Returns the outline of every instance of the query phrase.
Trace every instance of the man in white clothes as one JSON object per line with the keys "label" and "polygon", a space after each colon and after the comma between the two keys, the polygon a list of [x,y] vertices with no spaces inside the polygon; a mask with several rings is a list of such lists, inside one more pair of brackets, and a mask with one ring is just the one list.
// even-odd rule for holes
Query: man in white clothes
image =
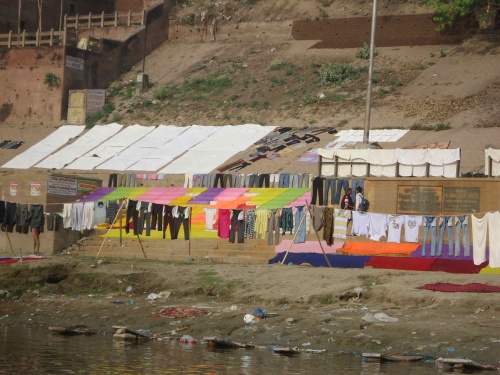
{"label": "man in white clothes", "polygon": [[363,196],[362,194],[363,188],[359,186],[357,186],[356,189],[355,211],[360,211],[360,205],[362,204]]}

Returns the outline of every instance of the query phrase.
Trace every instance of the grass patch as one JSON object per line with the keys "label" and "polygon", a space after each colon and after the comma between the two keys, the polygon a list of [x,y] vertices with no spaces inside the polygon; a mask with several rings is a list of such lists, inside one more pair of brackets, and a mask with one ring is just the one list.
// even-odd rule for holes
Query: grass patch
{"label": "grass patch", "polygon": [[[366,43],[364,43],[364,45],[356,50],[356,57],[361,58],[359,59],[369,60],[370,58],[370,46]],[[374,51],[374,56],[378,55],[377,51]]]}
{"label": "grass patch", "polygon": [[190,80],[186,81],[183,86],[183,90],[185,93],[189,92],[208,93],[216,95],[220,93],[225,89],[232,86],[232,80],[228,77],[219,77],[215,75],[212,75],[206,78],[197,78]]}
{"label": "grass patch", "polygon": [[155,99],[160,100],[172,99],[176,96],[175,95],[180,93],[180,91],[177,85],[168,85],[170,86],[166,86],[162,87],[156,91],[154,95]]}
{"label": "grass patch", "polygon": [[354,81],[359,78],[360,73],[366,71],[366,67],[358,68],[350,64],[334,63],[326,64],[321,66],[318,72],[322,83],[329,85],[334,84],[339,84],[343,83],[348,80]]}
{"label": "grass patch", "polygon": [[269,70],[272,71],[284,70],[285,71],[285,75],[289,76],[295,74],[296,70],[298,70],[298,66],[292,63],[286,62],[282,62],[280,63],[274,64],[270,66]]}
{"label": "grass patch", "polygon": [[221,298],[222,297],[230,297],[233,291],[237,288],[242,286],[244,284],[240,281],[236,280],[226,280],[220,277],[217,272],[208,270],[199,270],[196,276],[196,292],[211,297]]}
{"label": "grass patch", "polygon": [[425,125],[418,123],[414,123],[410,128],[410,130],[423,131],[442,131],[450,129],[451,127],[449,123],[439,123],[435,125]]}
{"label": "grass patch", "polygon": [[304,105],[304,106],[318,103],[319,99],[317,96],[318,95],[312,95],[310,94],[306,96],[302,99],[302,105]]}
{"label": "grass patch", "polygon": [[276,86],[281,86],[285,84],[285,79],[281,77],[272,77],[270,78],[273,87]]}

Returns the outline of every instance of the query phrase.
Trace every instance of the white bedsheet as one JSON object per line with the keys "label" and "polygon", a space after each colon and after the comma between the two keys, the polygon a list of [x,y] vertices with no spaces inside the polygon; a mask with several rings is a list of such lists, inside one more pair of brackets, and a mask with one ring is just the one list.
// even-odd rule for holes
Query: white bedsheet
{"label": "white bedsheet", "polygon": [[90,151],[122,129],[123,126],[115,123],[112,124],[95,126],[72,143],[55,153],[54,153],[36,165],[36,167],[43,168],[52,168],[61,169],[67,164],[69,164],[79,157]]}
{"label": "white bedsheet", "polygon": [[160,171],[160,173],[180,174],[185,173],[209,173],[238,152],[243,151],[276,128],[273,126],[263,126],[252,124],[229,126],[220,127],[218,131],[208,138],[198,144]]}
{"label": "white bedsheet", "polygon": [[44,139],[31,147],[29,149],[18,155],[2,166],[4,168],[26,169],[33,166],[39,162],[66,143],[72,138],[78,135],[84,130],[84,126],[65,125],[60,127],[54,132],[49,135]]}
{"label": "white bedsheet", "polygon": [[144,171],[155,171],[169,163],[175,158],[184,153],[204,140],[210,137],[214,134],[222,129],[222,127],[192,125],[185,131],[175,138],[159,147],[156,152],[141,160],[127,168],[127,170]]}
{"label": "white bedsheet", "polygon": [[[189,128],[187,127],[180,127],[169,125],[160,125],[130,146],[126,148],[118,154],[109,159],[97,167],[96,169],[102,169],[124,171],[129,167],[145,158],[151,157],[158,157],[158,148],[174,139]],[[155,171],[165,164],[165,163],[156,168],[149,171]]]}
{"label": "white bedsheet", "polygon": [[102,143],[98,146],[77,159],[63,169],[70,169],[91,170],[105,161],[122,151],[127,147],[136,142],[154,129],[154,127],[148,126],[133,125],[127,127],[118,133],[113,137]]}

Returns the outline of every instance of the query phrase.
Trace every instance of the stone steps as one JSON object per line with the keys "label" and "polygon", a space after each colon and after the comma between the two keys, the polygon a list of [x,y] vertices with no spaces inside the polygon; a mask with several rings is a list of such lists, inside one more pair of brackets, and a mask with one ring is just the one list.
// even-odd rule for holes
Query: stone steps
{"label": "stone steps", "polygon": [[[141,242],[135,238],[122,239],[121,245],[119,238],[112,238],[104,239],[97,233],[80,241],[72,247],[72,254],[86,256],[94,256],[105,257],[134,258],[143,259],[145,252],[147,259],[152,259],[176,261],[185,261],[190,258],[200,260],[229,263],[267,264],[269,259],[275,256],[274,246],[267,245],[267,240],[257,239],[248,239],[244,244],[229,243],[227,239],[194,239],[188,240],[180,239],[176,240],[164,239],[146,239],[141,238]],[[143,252],[141,248],[142,243]]]}

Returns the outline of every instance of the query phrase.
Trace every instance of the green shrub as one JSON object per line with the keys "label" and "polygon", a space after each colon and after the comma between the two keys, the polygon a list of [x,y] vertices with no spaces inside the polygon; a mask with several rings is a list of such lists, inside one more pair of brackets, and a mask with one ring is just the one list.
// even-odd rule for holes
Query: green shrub
{"label": "green shrub", "polygon": [[50,87],[51,88],[58,87],[60,83],[60,79],[54,74],[50,72],[47,72],[45,75],[44,83]]}
{"label": "green shrub", "polygon": [[[369,60],[370,58],[370,47],[368,44],[364,43],[364,45],[356,50],[356,57],[366,60]],[[376,56],[378,54],[376,50],[374,52],[374,56]]]}
{"label": "green shrub", "polygon": [[292,63],[286,62],[281,62],[283,63],[279,63],[271,65],[269,69],[271,71],[283,70],[285,71],[285,75],[289,76],[294,74],[298,68],[298,66],[297,66]]}
{"label": "green shrub", "polygon": [[162,87],[156,91],[154,95],[155,99],[159,100],[172,99],[179,91],[176,85],[172,85],[170,86],[166,86]]}
{"label": "green shrub", "polygon": [[112,103],[105,103],[102,108],[102,111],[107,115],[108,115],[115,110],[115,105]]}
{"label": "green shrub", "polygon": [[348,79],[354,80],[358,78],[359,74],[363,69],[356,68],[356,67],[350,64],[334,63],[327,64],[320,66],[319,73],[321,80],[324,84],[338,84],[342,83]]}
{"label": "green shrub", "polygon": [[232,85],[232,80],[228,77],[220,77],[213,75],[206,78],[194,78],[196,79],[186,81],[183,86],[184,92],[193,91],[208,93],[217,94],[221,92]]}
{"label": "green shrub", "polygon": [[285,79],[284,79],[280,77],[271,77],[270,79],[272,83],[272,86],[281,86],[285,83]]}
{"label": "green shrub", "polygon": [[423,125],[419,123],[414,123],[410,128],[410,130],[425,131],[441,131],[450,129],[451,127],[449,123],[439,123],[435,125]]}
{"label": "green shrub", "polygon": [[317,103],[319,100],[319,98],[315,95],[306,95],[302,100],[302,104],[305,105],[309,105]]}
{"label": "green shrub", "polygon": [[85,127],[86,129],[90,129],[99,121],[104,117],[104,113],[101,111],[99,111],[95,113],[86,118],[85,122],[86,126]]}

